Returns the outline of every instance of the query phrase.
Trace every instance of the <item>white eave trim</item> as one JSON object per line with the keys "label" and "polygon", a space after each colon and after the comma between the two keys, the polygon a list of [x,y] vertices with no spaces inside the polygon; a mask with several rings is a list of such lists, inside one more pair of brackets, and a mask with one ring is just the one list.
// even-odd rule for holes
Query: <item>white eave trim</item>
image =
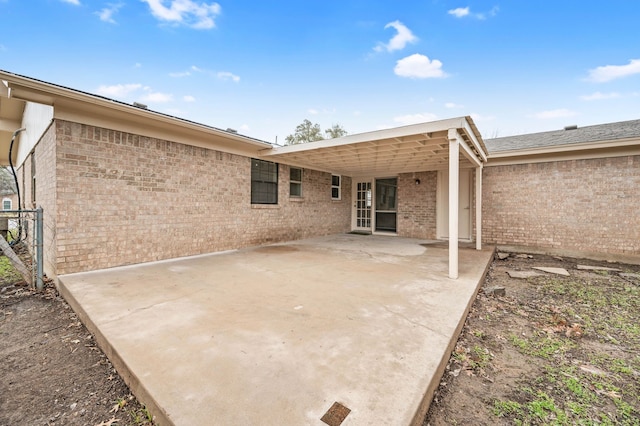
{"label": "white eave trim", "polygon": [[640,138],[628,138],[622,139],[575,144],[544,147],[533,149],[513,150],[490,153],[487,166],[530,163],[554,161],[560,161],[572,159],[585,159],[613,157],[640,154]]}
{"label": "white eave trim", "polygon": [[468,124],[465,117],[454,118],[387,129],[355,134],[333,139],[276,147],[272,152],[273,155],[300,152],[322,148],[329,148],[361,143],[367,143],[375,141],[397,138],[419,134],[423,134],[428,138],[428,133],[441,132],[446,132],[451,128],[465,128],[465,122]]}
{"label": "white eave trim", "polygon": [[628,146],[636,145],[640,145],[640,137],[631,138],[583,143],[557,145],[530,149],[520,149],[500,151],[489,154],[489,159],[496,158],[500,158],[516,156],[539,155],[586,150],[603,149]]}
{"label": "white eave trim", "polygon": [[228,139],[266,149],[273,148],[270,143],[198,123],[170,116],[157,112],[137,107],[105,98],[98,97],[90,94],[76,91],[44,82],[35,81],[19,76],[0,72],[0,78],[8,87],[10,96],[15,99],[55,106],[56,100],[83,102],[148,119],[152,119],[176,126],[224,137]]}

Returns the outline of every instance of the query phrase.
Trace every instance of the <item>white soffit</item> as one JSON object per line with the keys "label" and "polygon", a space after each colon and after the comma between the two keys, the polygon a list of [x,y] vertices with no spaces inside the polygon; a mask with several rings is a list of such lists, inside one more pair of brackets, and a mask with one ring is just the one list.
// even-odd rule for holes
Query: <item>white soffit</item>
{"label": "white soffit", "polygon": [[466,143],[472,153],[478,160],[472,163],[462,152],[460,156],[460,167],[474,167],[478,162],[482,163],[486,161],[486,151],[480,135],[469,116],[359,134],[350,135],[340,138],[287,146],[261,152],[262,159],[350,176],[375,176],[433,170],[447,169],[449,153],[449,129],[456,130],[462,142]]}

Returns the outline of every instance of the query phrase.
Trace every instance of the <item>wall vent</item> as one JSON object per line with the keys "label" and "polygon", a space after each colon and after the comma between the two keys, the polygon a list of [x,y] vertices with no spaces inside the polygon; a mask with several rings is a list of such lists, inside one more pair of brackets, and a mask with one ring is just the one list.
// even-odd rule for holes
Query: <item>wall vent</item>
{"label": "wall vent", "polygon": [[133,106],[141,109],[145,109],[145,110],[149,107],[145,104],[144,104],[137,102],[133,102]]}

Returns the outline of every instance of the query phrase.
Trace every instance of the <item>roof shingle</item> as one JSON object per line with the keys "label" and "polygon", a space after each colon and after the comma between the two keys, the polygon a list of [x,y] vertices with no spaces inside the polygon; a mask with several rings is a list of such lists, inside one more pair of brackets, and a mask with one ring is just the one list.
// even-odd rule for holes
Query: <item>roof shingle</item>
{"label": "roof shingle", "polygon": [[627,121],[581,127],[571,130],[560,130],[528,134],[497,138],[484,140],[486,146],[489,153],[518,150],[522,150],[574,144],[594,142],[609,141],[631,138],[640,138],[640,119]]}

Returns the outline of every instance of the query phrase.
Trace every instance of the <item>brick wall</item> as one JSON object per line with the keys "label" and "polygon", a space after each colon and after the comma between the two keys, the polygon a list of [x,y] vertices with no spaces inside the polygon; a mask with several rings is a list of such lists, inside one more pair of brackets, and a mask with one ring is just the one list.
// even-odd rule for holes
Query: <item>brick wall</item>
{"label": "brick wall", "polygon": [[622,157],[486,167],[483,176],[483,240],[488,243],[546,248],[593,253],[640,254],[640,215],[638,211],[640,196],[640,156]]}
{"label": "brick wall", "polygon": [[[54,126],[50,126],[45,132],[34,150],[36,175],[36,182],[35,201],[31,200],[35,207],[39,206],[43,208],[43,237],[44,249],[43,253],[44,263],[44,270],[47,275],[52,276],[55,274],[56,251],[57,242],[56,221],[56,209],[59,205],[56,195],[56,159],[55,130]],[[30,180],[28,174],[25,183]]]}
{"label": "brick wall", "polygon": [[[437,180],[437,172],[432,172],[426,172],[402,174],[398,175],[398,206],[397,227],[398,235],[411,238],[436,239],[436,202]],[[420,179],[420,185],[415,184],[415,179]]]}
{"label": "brick wall", "polygon": [[277,206],[251,205],[250,198],[251,161],[248,157],[64,121],[56,121],[57,147],[57,222],[58,274],[137,263],[348,231],[350,224],[351,181],[343,176],[342,201],[331,201],[331,174],[304,169],[303,199],[289,199],[289,168],[281,164],[279,171],[279,202]]}
{"label": "brick wall", "polygon": [[[55,134],[55,128],[51,125],[44,133],[23,164],[19,166],[16,172],[20,188],[21,202],[21,208],[31,210],[39,206],[43,208],[43,240],[44,248],[43,257],[44,261],[43,270],[49,276],[54,276],[56,271],[56,193],[55,189],[56,183]],[[27,233],[28,243],[31,244],[34,230],[33,214],[24,214],[28,222],[24,229]],[[36,189],[34,195],[33,186],[33,168],[35,164]],[[13,208],[18,208],[17,200]]]}

